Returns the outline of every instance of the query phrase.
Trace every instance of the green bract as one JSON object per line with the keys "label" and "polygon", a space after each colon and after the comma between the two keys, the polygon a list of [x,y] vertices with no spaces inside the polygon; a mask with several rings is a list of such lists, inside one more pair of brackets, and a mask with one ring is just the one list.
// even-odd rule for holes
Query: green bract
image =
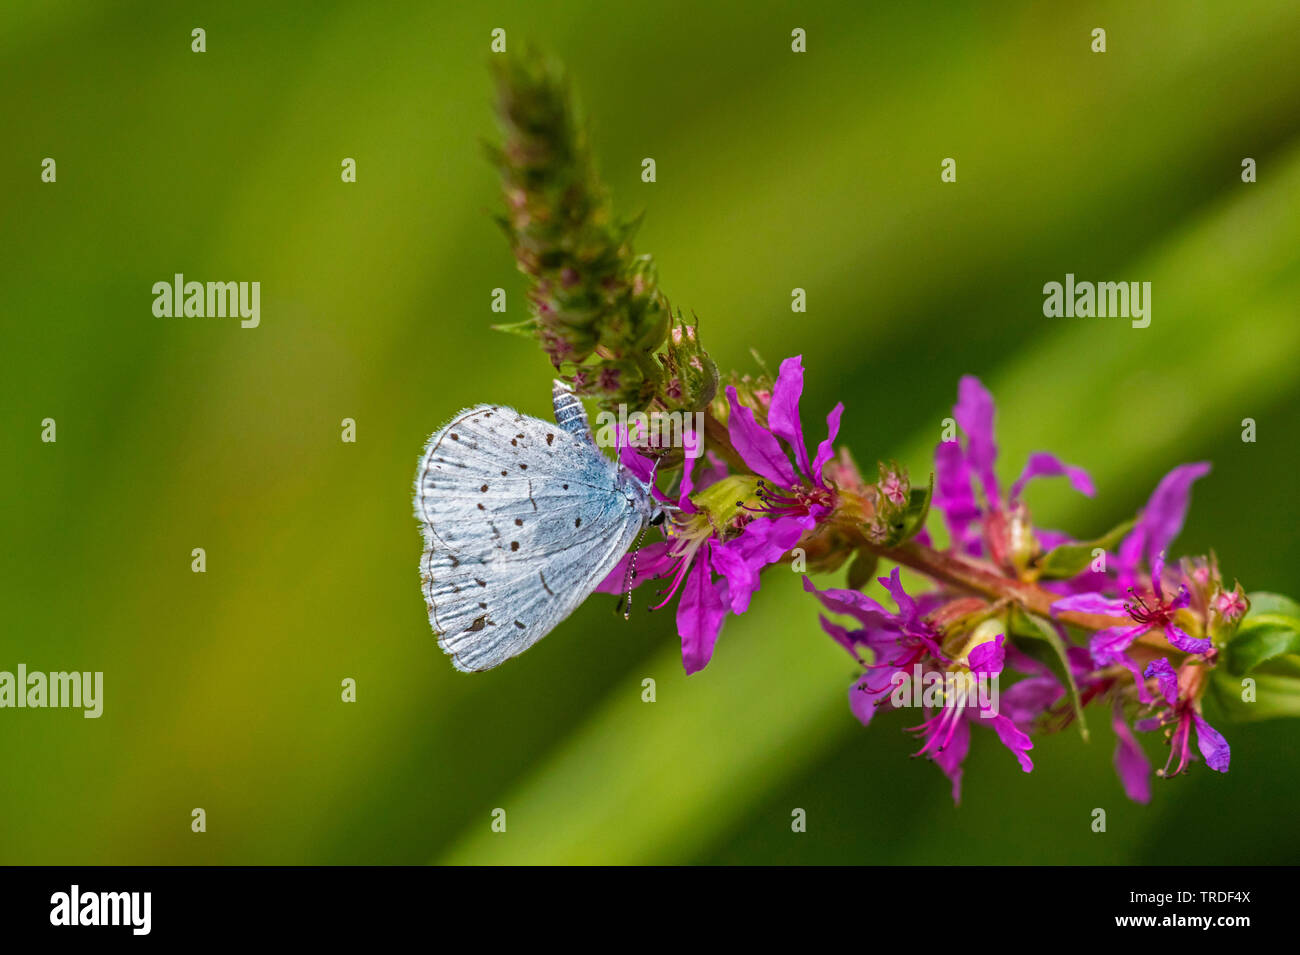
{"label": "green bract", "polygon": [[1037,565],[1040,577],[1048,579],[1067,579],[1083,572],[1094,558],[1094,552],[1099,549],[1104,552],[1112,551],[1134,526],[1136,519],[1129,519],[1095,540],[1061,545],[1049,551],[1040,558]]}
{"label": "green bract", "polygon": [[1225,649],[1227,671],[1237,676],[1248,673],[1266,662],[1281,656],[1300,654],[1300,604],[1284,596],[1262,592],[1249,595],[1251,608]]}

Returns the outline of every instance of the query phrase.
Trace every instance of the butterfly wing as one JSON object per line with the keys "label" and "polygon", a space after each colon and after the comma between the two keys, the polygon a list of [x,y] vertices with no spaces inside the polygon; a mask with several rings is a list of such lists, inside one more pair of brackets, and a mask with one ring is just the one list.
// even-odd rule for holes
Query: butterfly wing
{"label": "butterfly wing", "polygon": [[536,643],[583,602],[633,543],[645,520],[645,494],[633,483],[621,481],[614,466],[585,435],[504,407],[483,405],[464,411],[429,440],[416,477],[415,510],[426,537],[420,572],[430,621],[441,646],[459,670],[476,671],[492,668]]}

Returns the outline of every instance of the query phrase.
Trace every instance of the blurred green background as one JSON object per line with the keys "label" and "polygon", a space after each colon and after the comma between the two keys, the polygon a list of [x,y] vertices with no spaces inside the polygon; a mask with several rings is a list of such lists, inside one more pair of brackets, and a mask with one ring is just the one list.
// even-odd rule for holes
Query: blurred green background
{"label": "blurred green background", "polygon": [[[816,624],[817,607],[778,566],[746,615],[727,622],[711,666],[685,679],[670,617],[637,613],[628,625],[598,596],[533,651],[487,675],[456,674],[431,638],[419,589],[410,482],[425,438],[459,408],[487,400],[549,415],[549,365],[527,341],[489,331],[491,288],[507,288],[510,321],[524,318],[523,284],[490,217],[500,199],[478,141],[492,136],[489,31],[540,44],[566,62],[593,127],[594,149],[621,213],[647,212],[637,249],[654,253],[671,300],[699,314],[702,337],[725,369],[802,352],[809,375],[803,414],[812,431],[836,399],[847,403],[843,439],[861,460],[894,455],[922,476],[962,372],[980,374],[998,398],[1004,476],[1040,447],[1091,469],[1100,491],[1092,505],[1047,481],[1029,496],[1039,523],[1087,536],[1131,514],[1173,464],[1211,458],[1177,551],[1216,549],[1229,580],[1296,595],[1300,384],[1300,7],[1293,0],[892,4],[498,2],[101,4],[21,1],[0,8],[0,216],[1,668],[104,670],[105,715],[92,721],[71,710],[0,710],[0,863],[830,862],[941,863],[1283,863],[1299,859],[1297,723],[1221,726],[1233,747],[1233,770],[1155,782],[1150,806],[1128,803],[1114,777],[1108,720],[1095,713],[1090,746],[1071,733],[1039,739],[1030,776],[986,733],[975,733],[960,808],[894,716],[864,731],[846,708],[852,667]],[[1043,318],[1041,286],[1069,272],[1083,279],[1153,282],[1153,324]],[[261,324],[153,317],[151,285],[178,272],[192,279],[261,281]],[[808,314],[791,316],[791,288],[807,289]],[[1258,183],[1241,183],[1241,158],[1258,160]],[[956,157],[958,182],[940,183],[942,158]],[[792,28],[807,30],[808,53],[790,53]],[[1108,30],[1108,52],[1089,51],[1092,28]],[[207,574],[190,572],[193,547],[207,549]],[[657,159],[658,182],[640,183],[644,156]],[[207,810],[207,833],[190,832],[191,808]],[[358,182],[340,182],[342,158],[357,159]],[[357,420],[357,444],[340,442],[342,418]],[[44,417],[57,419],[57,444],[40,443]],[[57,159],[57,184],[39,181],[45,156]],[[1108,833],[1090,831],[1093,808],[1108,810]],[[192,28],[207,30],[207,53],[190,52]],[[1244,417],[1258,421],[1258,443],[1240,441]],[[807,810],[808,832],[790,832],[793,808]],[[495,807],[507,809],[508,832],[489,831]],[[645,677],[658,681],[657,703],[640,702]],[[339,700],[350,676],[359,701]]]}

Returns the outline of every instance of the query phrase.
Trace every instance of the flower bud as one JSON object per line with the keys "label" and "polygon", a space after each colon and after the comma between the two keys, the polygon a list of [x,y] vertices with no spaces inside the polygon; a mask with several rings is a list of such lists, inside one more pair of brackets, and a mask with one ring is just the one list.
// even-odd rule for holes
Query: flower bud
{"label": "flower bud", "polygon": [[563,78],[553,66],[532,54],[494,58],[503,144],[489,151],[499,168],[507,212],[499,221],[512,246],[519,269],[530,279],[531,319],[506,328],[536,337],[561,377],[608,410],[625,403],[630,409],[703,410],[717,393],[717,369],[692,332],[669,339],[672,313],[659,287],[655,264],[649,255],[634,256],[631,241],[638,222],[615,222],[606,190],[595,173],[585,135]]}

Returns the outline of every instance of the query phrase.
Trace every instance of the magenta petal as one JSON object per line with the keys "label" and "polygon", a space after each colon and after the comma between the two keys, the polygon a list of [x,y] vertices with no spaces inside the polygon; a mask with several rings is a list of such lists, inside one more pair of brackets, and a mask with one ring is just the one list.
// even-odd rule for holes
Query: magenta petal
{"label": "magenta petal", "polygon": [[969,720],[962,715],[957,717],[957,722],[946,747],[933,755],[932,759],[951,781],[952,787],[951,791],[954,804],[959,804],[961,795],[962,765],[968,753],[970,736]]}
{"label": "magenta petal", "polygon": [[1147,527],[1140,517],[1138,522],[1120,544],[1117,553],[1117,582],[1120,589],[1125,590],[1135,586],[1137,582],[1137,569],[1146,547]]}
{"label": "magenta petal", "polygon": [[837,589],[819,590],[811,580],[804,576],[804,591],[817,595],[825,607],[832,612],[852,616],[867,626],[879,628],[891,623],[894,616],[884,609],[878,602],[857,590]]}
{"label": "magenta petal", "polygon": [[1136,691],[1139,701],[1145,704],[1155,703],[1155,699],[1148,688],[1145,680],[1142,675],[1137,663],[1125,653],[1118,653],[1109,662],[1115,663],[1124,666],[1133,677]]}
{"label": "magenta petal", "polygon": [[724,598],[725,587],[716,586],[712,580],[708,562],[701,553],[697,558],[682,587],[676,618],[682,649],[683,664],[687,674],[692,674],[704,668],[710,660],[726,613]]}
{"label": "magenta petal", "polygon": [[663,541],[650,543],[634,551],[629,551],[615,566],[601,583],[597,585],[594,592],[621,595],[625,593],[628,583],[627,576],[628,570],[635,559],[637,577],[632,581],[633,587],[638,586],[645,581],[661,575],[672,567],[674,560],[669,555],[671,542]]}
{"label": "magenta petal", "polygon": [[1190,606],[1191,600],[1190,590],[1184,582],[1179,588],[1178,592],[1170,603],[1169,608],[1172,610],[1178,610]]}
{"label": "magenta petal", "polygon": [[756,422],[753,410],[740,404],[734,386],[728,386],[726,392],[730,405],[728,428],[733,447],[754,473],[786,488],[793,487],[799,483],[789,461],[775,436]]}
{"label": "magenta petal", "polygon": [[685,433],[683,469],[679,484],[677,504],[687,513],[695,513],[696,509],[689,497],[695,490],[694,477],[694,467],[698,454],[698,450],[704,439],[703,435],[693,430]]}
{"label": "magenta petal", "polygon": [[747,610],[753,594],[758,590],[760,583],[758,570],[750,565],[742,558],[736,548],[729,545],[714,545],[712,552],[712,560],[714,568],[728,583],[730,609],[733,614],[741,614]]}
{"label": "magenta petal", "polygon": [[1118,741],[1114,756],[1114,764],[1122,785],[1128,797],[1132,800],[1144,804],[1149,802],[1151,794],[1150,784],[1151,766],[1145,754],[1124,719],[1122,709],[1116,707],[1114,711],[1113,725]]}
{"label": "magenta petal", "polygon": [[732,612],[738,614],[746,612],[752,595],[760,585],[759,573],[763,568],[778,561],[797,544],[804,532],[816,524],[807,516],[797,515],[777,518],[759,518],[746,525],[740,537],[723,545],[713,544],[712,549],[714,567],[728,582]]}
{"label": "magenta petal", "polygon": [[971,527],[972,522],[980,517],[981,511],[972,487],[969,469],[965,455],[957,441],[939,443],[934,454],[936,481],[932,506],[943,514],[955,548],[968,552],[978,541],[978,535]]}
{"label": "magenta petal", "polygon": [[1056,601],[1051,605],[1051,612],[1054,616],[1063,612],[1074,612],[1122,618],[1129,617],[1123,600],[1106,598],[1103,594],[1094,592],[1069,596]]}
{"label": "magenta petal", "polygon": [[1022,731],[1005,715],[999,714],[992,718],[991,722],[1001,741],[1015,756],[1019,762],[1024,772],[1032,772],[1033,764],[1031,759],[1026,752],[1034,747],[1029,736]]}
{"label": "magenta petal", "polygon": [[1093,669],[1094,665],[1091,653],[1086,647],[1072,645],[1067,648],[1067,659],[1072,671],[1077,676]]}
{"label": "magenta petal", "polygon": [[1115,664],[1123,666],[1132,674],[1139,700],[1144,703],[1151,703],[1154,699],[1146,685],[1146,681],[1136,662],[1125,652],[1135,639],[1148,629],[1144,624],[1132,628],[1118,627],[1105,629],[1094,634],[1090,642],[1089,651],[1096,666],[1103,667]]}
{"label": "magenta petal", "polygon": [[783,439],[794,451],[798,465],[805,476],[812,473],[802,429],[799,406],[804,384],[801,356],[795,356],[782,361],[773,389],[767,416],[768,426],[773,434]]}
{"label": "magenta petal", "polygon": [[1191,485],[1210,471],[1210,465],[1207,461],[1179,466],[1172,470],[1158,485],[1143,513],[1142,521],[1147,527],[1147,554],[1149,562],[1157,552],[1165,550],[1182,528],[1189,503]]}
{"label": "magenta petal", "polygon": [[1197,732],[1197,746],[1209,767],[1219,772],[1228,772],[1230,759],[1230,748],[1224,737],[1204,720],[1200,713],[1193,711],[1192,716]]}
{"label": "magenta petal", "polygon": [[866,675],[854,680],[849,689],[849,699],[851,712],[864,726],[868,726],[876,710],[885,703],[877,705],[877,701],[883,697],[887,698],[894,688],[888,683],[883,684],[880,690],[874,693],[864,687],[868,685]]}
{"label": "magenta petal", "polygon": [[1150,559],[1151,582],[1154,593],[1159,596],[1164,594],[1164,574],[1166,562],[1165,550],[1161,549],[1153,554]]}
{"label": "magenta petal", "polygon": [[845,407],[840,401],[827,416],[828,437],[820,443],[812,467],[812,479],[815,485],[824,485],[823,474],[824,465],[834,457],[834,443],[838,435],[841,419]]}
{"label": "magenta petal", "polygon": [[1172,646],[1187,653],[1198,654],[1206,653],[1212,645],[1210,638],[1194,638],[1171,622],[1164,627],[1166,638]]}
{"label": "magenta petal", "polygon": [[994,471],[997,450],[994,438],[994,403],[991,395],[976,377],[968,375],[960,379],[958,404],[954,407],[954,417],[968,438],[967,455],[968,462],[982,482],[986,496],[991,504],[1000,502],[1000,491]]}
{"label": "magenta petal", "polygon": [[1074,542],[1073,538],[1069,535],[1059,531],[1039,528],[1035,528],[1035,535],[1044,550],[1051,550],[1061,545],[1070,544]]}
{"label": "magenta petal", "polygon": [[1148,629],[1144,624],[1133,627],[1123,626],[1104,629],[1093,634],[1089,642],[1089,649],[1095,662],[1100,666],[1113,662],[1113,658],[1125,652],[1136,638]]}
{"label": "magenta petal", "polygon": [[839,644],[846,649],[855,660],[860,659],[856,646],[857,641],[855,632],[851,632],[846,628],[830,620],[823,615],[818,615],[823,630]]}
{"label": "magenta petal", "polygon": [[968,659],[968,667],[974,673],[995,676],[1001,673],[1004,666],[1006,652],[1003,646],[1005,635],[1000,634],[993,640],[982,643],[969,652]]}
{"label": "magenta petal", "polygon": [[1040,477],[1067,476],[1072,486],[1085,496],[1092,497],[1095,492],[1090,476],[1082,469],[1065,464],[1052,454],[1044,452],[1037,452],[1030,455],[1024,469],[1012,488],[1010,494],[1011,501],[1017,500],[1028,481]]}
{"label": "magenta petal", "polygon": [[1023,728],[1030,726],[1044,711],[1062,697],[1065,691],[1060,682],[1052,675],[1025,678],[1019,681],[1001,693],[999,708],[1004,712],[1019,726]]}
{"label": "magenta petal", "polygon": [[1167,658],[1160,658],[1151,662],[1143,673],[1144,677],[1157,679],[1159,691],[1169,705],[1174,705],[1178,698],[1178,680],[1177,675]]}
{"label": "magenta petal", "polygon": [[791,515],[775,518],[759,518],[746,525],[740,537],[725,546],[736,547],[746,561],[759,567],[764,567],[779,560],[796,545],[805,532],[815,527],[815,520],[803,515]]}
{"label": "magenta petal", "polygon": [[888,577],[877,577],[878,582],[882,584],[898,606],[900,617],[905,621],[910,622],[914,620],[918,614],[917,602],[907,594],[901,583],[900,568],[895,566]]}

